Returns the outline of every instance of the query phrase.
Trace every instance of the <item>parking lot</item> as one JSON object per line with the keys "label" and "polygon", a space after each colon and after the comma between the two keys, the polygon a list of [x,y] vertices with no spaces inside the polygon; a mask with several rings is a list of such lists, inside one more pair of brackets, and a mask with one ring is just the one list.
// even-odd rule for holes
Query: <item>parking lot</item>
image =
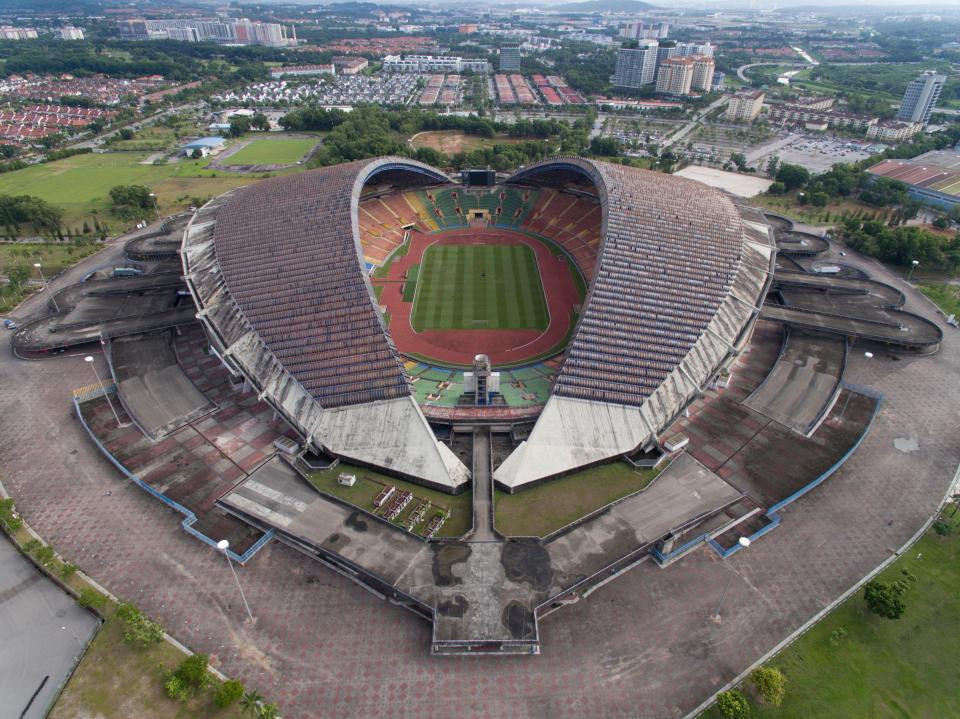
{"label": "parking lot", "polygon": [[888,146],[868,141],[828,135],[806,133],[794,136],[789,142],[762,155],[756,162],[757,166],[765,166],[770,156],[776,154],[781,162],[799,165],[814,173],[823,172],[838,163],[851,164],[867,158],[872,155],[883,151]]}
{"label": "parking lot", "polygon": [[291,105],[300,105],[308,102],[324,105],[352,105],[366,103],[374,103],[385,106],[406,105],[417,92],[418,81],[422,78],[426,82],[430,75],[392,73],[372,76],[360,75],[345,75],[334,77],[323,75],[304,80],[281,80],[252,83],[242,90],[227,92],[213,97],[220,102],[271,106],[281,102]]}

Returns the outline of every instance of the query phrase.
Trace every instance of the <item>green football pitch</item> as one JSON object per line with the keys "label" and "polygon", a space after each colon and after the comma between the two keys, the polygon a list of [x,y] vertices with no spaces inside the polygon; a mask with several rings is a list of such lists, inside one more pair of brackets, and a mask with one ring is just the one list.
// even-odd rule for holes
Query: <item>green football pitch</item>
{"label": "green football pitch", "polygon": [[415,331],[446,329],[546,329],[549,318],[535,255],[529,247],[522,245],[432,245],[423,255],[412,315],[412,326]]}
{"label": "green football pitch", "polygon": [[255,139],[233,155],[223,160],[223,165],[292,164],[300,160],[318,143],[319,139],[301,138],[271,138],[269,139]]}

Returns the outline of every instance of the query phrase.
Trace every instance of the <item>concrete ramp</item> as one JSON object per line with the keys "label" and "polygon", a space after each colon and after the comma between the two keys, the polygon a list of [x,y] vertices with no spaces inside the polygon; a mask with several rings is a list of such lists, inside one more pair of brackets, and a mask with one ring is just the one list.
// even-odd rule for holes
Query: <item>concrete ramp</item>
{"label": "concrete ramp", "polygon": [[202,395],[184,372],[173,349],[169,331],[118,338],[111,343],[110,356],[111,369],[117,385],[120,399],[128,413],[151,439],[158,440],[188,423],[217,409],[217,405]]}
{"label": "concrete ramp", "polygon": [[805,436],[809,436],[829,410],[839,392],[846,360],[846,341],[838,337],[816,337],[788,331],[783,351],[765,380],[743,403],[748,408]]}

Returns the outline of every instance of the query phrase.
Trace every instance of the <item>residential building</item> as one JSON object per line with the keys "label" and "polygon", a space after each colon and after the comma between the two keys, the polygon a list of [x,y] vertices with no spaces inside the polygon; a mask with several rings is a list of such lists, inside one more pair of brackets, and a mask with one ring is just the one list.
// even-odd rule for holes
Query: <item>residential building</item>
{"label": "residential building", "polygon": [[684,57],[672,57],[663,61],[657,73],[656,91],[660,93],[680,96],[689,94],[694,73],[695,62],[692,58]]}
{"label": "residential building", "polygon": [[383,61],[383,71],[388,72],[415,73],[433,73],[438,72],[458,74],[467,71],[478,73],[487,73],[491,71],[490,63],[482,59],[441,56],[417,55],[387,55]]}
{"label": "residential building", "polygon": [[910,139],[917,133],[922,131],[922,125],[918,123],[895,121],[884,121],[871,126],[867,130],[866,135],[868,139],[874,139],[880,142],[891,143],[898,143],[906,141]]}
{"label": "residential building", "polygon": [[673,56],[692,56],[696,55],[700,56],[713,57],[715,56],[716,47],[708,42],[703,44],[687,42],[677,42],[674,47]]}
{"label": "residential building", "polygon": [[933,110],[940,96],[946,77],[932,70],[927,70],[919,77],[909,82],[896,118],[901,121],[925,124],[929,122]]}
{"label": "residential building", "polygon": [[118,21],[118,31],[122,39],[133,40],[171,39],[189,42],[211,41],[226,44],[281,46],[296,43],[295,31],[292,37],[287,38],[285,26],[275,23],[267,23],[245,19],[191,18],[163,20],[129,19]]}
{"label": "residential building", "polygon": [[13,40],[36,39],[38,36],[36,29],[32,28],[4,26],[0,28],[0,40]]}
{"label": "residential building", "polygon": [[878,122],[878,118],[842,112],[831,109],[816,109],[806,105],[791,103],[786,103],[782,105],[773,105],[769,107],[769,114],[771,121],[780,124],[802,124],[808,129],[843,128],[858,131],[867,131]]}
{"label": "residential building", "polygon": [[68,25],[61,28],[57,31],[57,35],[60,39],[69,41],[78,40],[84,40],[84,33],[82,29],[69,25]]}
{"label": "residential building", "polygon": [[715,61],[712,56],[695,55],[690,58],[694,61],[691,89],[700,91],[709,92],[712,88],[715,69]]}
{"label": "residential building", "polygon": [[728,105],[726,113],[726,119],[731,122],[752,122],[760,114],[765,96],[762,90],[757,90],[747,89],[736,92],[731,98]]}
{"label": "residential building", "polygon": [[501,71],[514,72],[520,72],[521,58],[519,45],[515,44],[511,44],[500,47],[500,54],[499,67]]}
{"label": "residential building", "polygon": [[283,77],[295,77],[312,76],[325,74],[332,75],[336,74],[334,64],[310,64],[312,65],[293,66],[277,67],[270,70],[271,79],[279,79]]}
{"label": "residential building", "polygon": [[478,24],[463,24],[458,27],[458,34],[473,34],[478,32]]}
{"label": "residential building", "polygon": [[715,70],[713,74],[711,89],[713,91],[722,91],[725,86],[725,73],[721,71],[717,71]]}
{"label": "residential building", "polygon": [[637,89],[645,85],[654,83],[656,76],[657,44],[656,40],[641,40],[636,43],[627,44],[619,50],[613,82],[614,86],[624,88]]}
{"label": "residential building", "polygon": [[647,23],[643,21],[622,23],[619,30],[620,37],[636,40],[651,39],[662,39],[667,37],[669,32],[669,24],[665,22],[651,23]]}
{"label": "residential building", "polygon": [[332,61],[337,73],[345,75],[353,75],[357,74],[368,67],[369,63],[367,58],[346,56],[333,56]]}

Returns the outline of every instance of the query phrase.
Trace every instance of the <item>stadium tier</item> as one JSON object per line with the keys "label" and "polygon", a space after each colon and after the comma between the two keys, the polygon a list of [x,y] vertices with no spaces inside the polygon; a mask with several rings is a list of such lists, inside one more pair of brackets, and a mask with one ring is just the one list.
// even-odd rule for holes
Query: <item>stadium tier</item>
{"label": "stadium tier", "polygon": [[455,184],[436,169],[400,157],[351,163],[269,180],[214,200],[197,213],[184,235],[183,268],[213,347],[231,369],[251,382],[299,431],[306,445],[456,492],[470,474],[446,446],[436,441],[416,400],[447,405],[460,393],[458,379],[419,372],[414,383],[382,319],[364,263],[381,265],[403,244],[405,233],[466,232],[475,225],[499,227],[546,238],[569,254],[590,285],[563,362],[546,374],[526,377],[515,370],[504,376],[504,390],[518,402],[547,402],[531,434],[495,472],[496,483],[508,490],[655,444],[659,433],[735,359],[748,340],[771,275],[774,252],[764,219],[739,208],[718,192],[690,180],[581,158],[557,158],[527,167],[499,186],[478,191]]}

